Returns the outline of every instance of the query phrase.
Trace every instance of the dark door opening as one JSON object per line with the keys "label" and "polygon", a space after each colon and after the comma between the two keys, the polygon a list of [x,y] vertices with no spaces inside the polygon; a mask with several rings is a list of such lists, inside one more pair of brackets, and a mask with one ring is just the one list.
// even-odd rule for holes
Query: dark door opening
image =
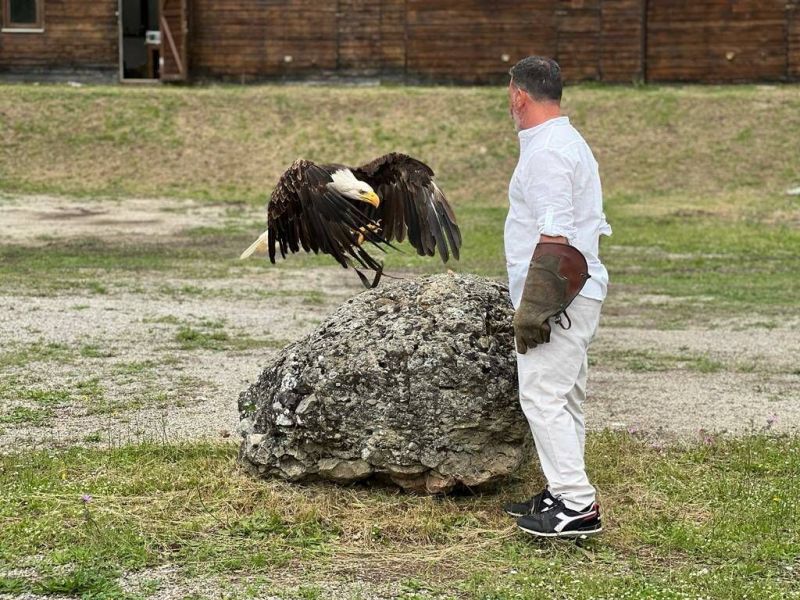
{"label": "dark door opening", "polygon": [[159,24],[158,0],[120,0],[121,46],[121,75],[123,80],[132,79],[159,79],[160,63],[160,40],[161,34]]}

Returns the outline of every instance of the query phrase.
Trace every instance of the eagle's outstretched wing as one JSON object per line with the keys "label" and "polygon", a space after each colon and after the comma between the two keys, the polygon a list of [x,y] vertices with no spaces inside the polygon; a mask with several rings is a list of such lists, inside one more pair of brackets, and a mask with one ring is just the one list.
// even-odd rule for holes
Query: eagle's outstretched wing
{"label": "eagle's outstretched wing", "polygon": [[[377,229],[377,224],[354,203],[332,190],[328,185],[332,180],[329,172],[310,161],[298,160],[293,163],[282,176],[272,194],[267,207],[268,223],[266,243],[270,261],[275,262],[277,249],[285,259],[287,252],[298,252],[301,248],[306,251],[329,254],[345,268],[354,261],[367,269],[379,271],[382,266],[357,243],[358,231],[368,241],[383,251],[388,242],[367,226],[372,225]],[[256,241],[243,255],[261,248]]]}
{"label": "eagle's outstretched wing", "polygon": [[462,240],[455,216],[443,193],[433,180],[434,172],[424,163],[404,154],[390,153],[352,170],[357,178],[370,184],[380,198],[380,205],[376,209],[368,207],[367,214],[380,223],[384,239],[403,241],[407,232],[408,240],[420,255],[433,256],[437,248],[442,261],[447,262],[451,253],[458,260]]}

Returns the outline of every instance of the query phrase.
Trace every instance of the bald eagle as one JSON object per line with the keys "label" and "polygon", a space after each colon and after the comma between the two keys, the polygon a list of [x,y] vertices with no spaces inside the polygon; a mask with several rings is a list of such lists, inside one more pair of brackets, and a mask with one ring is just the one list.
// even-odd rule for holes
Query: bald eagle
{"label": "bald eagle", "polygon": [[[243,259],[255,253],[268,253],[271,262],[275,263],[276,247],[284,259],[288,252],[310,251],[329,254],[344,268],[353,267],[365,287],[376,287],[383,271],[383,263],[368,253],[364,246],[368,243],[384,253],[388,247],[398,249],[391,241],[403,242],[406,236],[419,255],[433,256],[437,250],[443,262],[447,262],[451,254],[458,260],[462,239],[453,211],[441,190],[434,181],[434,172],[424,163],[404,154],[390,153],[359,167],[350,167],[338,164],[319,164],[301,159],[294,162],[279,180],[267,205],[267,230],[239,257]],[[358,267],[375,272],[371,284]]]}

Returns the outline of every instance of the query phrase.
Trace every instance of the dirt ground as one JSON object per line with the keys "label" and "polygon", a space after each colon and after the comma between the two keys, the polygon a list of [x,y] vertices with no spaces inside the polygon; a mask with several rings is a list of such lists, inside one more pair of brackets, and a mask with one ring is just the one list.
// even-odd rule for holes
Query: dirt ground
{"label": "dirt ground", "polygon": [[[0,448],[4,451],[78,444],[101,446],[139,440],[236,439],[238,395],[285,344],[308,333],[340,303],[362,289],[354,274],[338,268],[264,269],[232,278],[190,279],[175,273],[155,273],[138,277],[132,286],[123,274],[102,295],[70,290],[41,296],[4,287],[0,299],[0,339],[4,382],[0,384],[0,414],[17,416],[0,421]],[[800,421],[800,331],[798,319],[759,325],[757,315],[750,325],[711,318],[703,328],[657,330],[631,326],[613,293],[607,303],[618,305],[603,321],[592,351],[586,422],[591,429],[622,428],[663,441],[701,436],[700,431],[742,433],[767,427],[781,431],[796,430]],[[219,225],[225,211],[217,206],[161,200],[91,201],[38,197],[0,203],[0,243],[27,246],[89,236],[113,241],[123,236],[170,237],[195,227]],[[191,293],[168,293],[163,290],[191,289]],[[200,335],[199,342],[186,332]]]}
{"label": "dirt ground", "polygon": [[0,242],[33,244],[54,239],[73,239],[90,236],[113,240],[123,237],[176,235],[192,227],[217,225],[224,213],[224,206],[182,202],[178,210],[166,211],[164,203],[150,199],[136,199],[92,201],[78,201],[54,197],[38,196],[24,199],[8,199],[0,205],[0,216],[2,223],[0,230]]}

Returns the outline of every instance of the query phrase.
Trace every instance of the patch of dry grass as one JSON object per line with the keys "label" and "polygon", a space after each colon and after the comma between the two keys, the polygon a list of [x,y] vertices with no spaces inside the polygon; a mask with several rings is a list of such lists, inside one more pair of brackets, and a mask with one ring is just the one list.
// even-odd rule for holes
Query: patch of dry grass
{"label": "patch of dry grass", "polygon": [[[434,166],[455,204],[505,205],[507,179],[514,167],[517,142],[508,115],[504,88],[312,88],[296,86],[169,88],[3,86],[0,96],[0,170],[0,187],[7,190],[46,191],[88,195],[139,195],[263,201],[281,172],[299,155],[313,160],[358,163],[392,150],[409,152]],[[800,125],[800,86],[705,87],[609,87],[579,86],[566,89],[565,110],[596,151],[608,195],[646,194],[651,197],[680,196],[692,206],[714,205],[737,189],[744,205],[776,195],[800,180],[800,168],[792,151]]]}
{"label": "patch of dry grass", "polygon": [[[44,290],[57,286],[87,287],[72,278],[74,261],[85,259],[98,278],[88,289],[101,294],[111,269],[177,271],[192,277],[238,276],[256,269],[255,262],[239,264],[234,258],[259,232],[258,209],[282,171],[297,157],[357,163],[389,150],[407,151],[432,164],[457,211],[465,238],[461,261],[446,267],[489,275],[503,276],[502,235],[508,180],[516,159],[517,143],[507,112],[503,88],[378,88],[277,86],[173,88],[26,86],[3,86],[0,98],[0,188],[9,191],[46,191],[93,196],[173,196],[234,202],[223,227],[202,226],[167,241],[134,246],[113,240],[92,243],[47,243],[41,248],[4,246],[0,273],[17,287],[27,281]],[[800,86],[686,87],[618,87],[576,86],[566,89],[565,110],[587,138],[599,159],[606,197],[606,211],[616,234],[602,245],[611,276],[610,310],[614,310],[614,293],[668,295],[687,299],[672,318],[670,313],[653,315],[653,322],[674,326],[710,309],[730,314],[743,308],[782,312],[791,299],[787,282],[794,279],[800,201],[784,191],[800,183],[800,165],[793,153],[800,128]],[[413,252],[386,256],[387,272],[433,272],[446,268],[436,261],[421,260]],[[285,262],[289,268],[329,265],[327,258],[302,255]]]}

